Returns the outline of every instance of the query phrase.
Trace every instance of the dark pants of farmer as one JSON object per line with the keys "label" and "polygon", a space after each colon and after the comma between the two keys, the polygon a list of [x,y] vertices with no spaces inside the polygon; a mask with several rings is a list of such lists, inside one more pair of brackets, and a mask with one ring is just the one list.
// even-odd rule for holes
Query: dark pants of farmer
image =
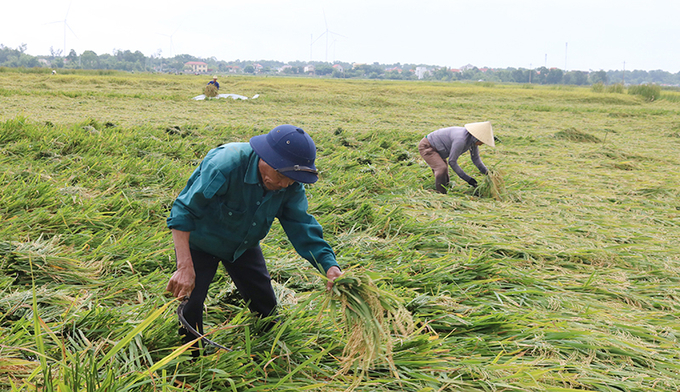
{"label": "dark pants of farmer", "polygon": [[450,182],[448,164],[440,156],[436,149],[434,149],[426,137],[419,142],[418,149],[421,156],[431,168],[434,174],[436,191],[443,194],[447,193],[446,187]]}
{"label": "dark pants of farmer", "polygon": [[[190,249],[196,275],[195,286],[184,309],[183,315],[187,322],[202,334],[203,330],[203,305],[210,285],[216,273],[220,260],[222,262],[244,301],[248,304],[249,310],[262,316],[269,316],[275,313],[277,302],[271,283],[271,279],[267,269],[261,248],[258,246],[247,250],[237,259],[232,263],[224,262],[215,256],[199,250]],[[186,343],[196,338],[184,328],[180,328],[180,334],[184,335],[182,341]],[[194,356],[198,355],[198,350],[191,351]]]}

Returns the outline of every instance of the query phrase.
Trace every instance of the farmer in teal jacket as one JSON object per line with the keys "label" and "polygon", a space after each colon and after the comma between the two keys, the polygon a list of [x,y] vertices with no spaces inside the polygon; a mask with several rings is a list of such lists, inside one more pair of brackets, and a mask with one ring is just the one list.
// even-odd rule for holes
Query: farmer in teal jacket
{"label": "farmer in teal jacket", "polygon": [[[187,322],[199,332],[203,334],[202,317],[203,304],[219,263],[223,264],[239,292],[251,311],[263,316],[274,315],[277,302],[259,242],[266,236],[275,218],[279,221],[296,251],[328,277],[328,289],[341,272],[332,249],[323,238],[321,225],[307,212],[308,204],[303,183],[315,183],[319,177],[315,166],[316,148],[312,138],[300,128],[290,125],[280,125],[266,134],[253,137],[249,143],[229,143],[211,150],[190,177],[186,186],[174,202],[167,224],[171,230],[177,259],[177,267],[166,288],[178,298],[188,298],[183,315]],[[182,328],[185,343],[195,338]]]}

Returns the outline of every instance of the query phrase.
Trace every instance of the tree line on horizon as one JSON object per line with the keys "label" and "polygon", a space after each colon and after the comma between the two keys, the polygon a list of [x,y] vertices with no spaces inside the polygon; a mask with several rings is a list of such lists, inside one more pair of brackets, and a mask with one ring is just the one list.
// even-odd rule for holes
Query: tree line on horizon
{"label": "tree line on horizon", "polygon": [[[186,54],[177,55],[171,58],[164,58],[160,54],[145,56],[141,51],[114,50],[113,54],[97,54],[93,51],[87,50],[80,54],[71,49],[68,55],[62,56],[62,51],[50,48],[50,56],[33,56],[26,53],[26,45],[22,44],[17,48],[10,48],[0,44],[0,67],[15,68],[30,68],[110,70],[134,72],[173,73],[193,73],[185,67],[187,62],[200,61],[208,64],[208,73],[276,74],[291,75],[307,75],[340,78],[358,78],[404,80],[418,80],[415,69],[422,66],[428,70],[419,77],[427,80],[450,81],[477,81],[511,83],[557,84],[578,85],[607,84],[622,84],[629,85],[652,84],[671,86],[680,86],[680,72],[675,74],[661,70],[646,71],[642,70],[623,71],[617,70],[587,72],[583,71],[566,71],[556,68],[541,67],[533,69],[517,68],[493,69],[489,68],[467,67],[463,70],[454,70],[450,68],[420,64],[356,64],[344,62],[300,61],[285,62],[270,60],[251,61],[247,60],[224,61],[214,58],[202,58]],[[314,65],[314,72],[305,72],[305,68],[310,64]]]}

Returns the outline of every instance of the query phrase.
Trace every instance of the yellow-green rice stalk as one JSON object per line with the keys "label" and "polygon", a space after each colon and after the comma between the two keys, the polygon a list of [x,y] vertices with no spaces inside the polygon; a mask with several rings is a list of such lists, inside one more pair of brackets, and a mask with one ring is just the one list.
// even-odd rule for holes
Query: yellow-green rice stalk
{"label": "yellow-green rice stalk", "polygon": [[215,97],[218,95],[218,91],[217,87],[211,84],[210,85],[206,85],[204,89],[204,95],[207,97]]}
{"label": "yellow-green rice stalk", "polygon": [[498,171],[493,169],[489,169],[488,174],[484,178],[484,179],[475,190],[475,194],[484,198],[492,198],[498,201],[504,201],[506,194],[506,189],[501,171]]}
{"label": "yellow-green rice stalk", "polygon": [[353,369],[360,370],[361,375],[365,373],[375,361],[382,358],[389,366],[397,377],[392,356],[393,343],[392,333],[405,336],[413,331],[413,322],[410,313],[406,310],[397,296],[378,287],[370,276],[366,273],[346,272],[336,280],[324,304],[330,303],[333,310],[339,305],[343,323],[343,330],[347,338],[347,342],[343,352],[343,356],[338,374],[343,374]]}

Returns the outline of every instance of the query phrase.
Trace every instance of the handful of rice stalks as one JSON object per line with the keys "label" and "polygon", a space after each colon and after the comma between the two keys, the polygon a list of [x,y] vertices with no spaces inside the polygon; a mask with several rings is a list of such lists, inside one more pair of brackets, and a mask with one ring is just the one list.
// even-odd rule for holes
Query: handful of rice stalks
{"label": "handful of rice stalks", "polygon": [[210,85],[206,85],[204,89],[204,95],[207,97],[216,97],[218,94],[218,90],[216,86],[211,84]]}
{"label": "handful of rice stalks", "polygon": [[492,198],[498,201],[503,201],[506,197],[506,191],[503,177],[501,172],[490,168],[483,181],[478,186],[474,191],[475,195],[485,198]]}
{"label": "handful of rice stalks", "polygon": [[329,305],[333,313],[339,308],[344,325],[343,330],[347,338],[347,343],[344,349],[339,374],[344,374],[353,368],[359,368],[362,375],[366,372],[377,358],[383,358],[398,378],[392,356],[393,343],[392,338],[392,333],[405,336],[413,332],[413,323],[411,315],[405,308],[397,296],[378,287],[368,274],[351,274],[347,272],[335,280],[332,288],[323,305]]}

